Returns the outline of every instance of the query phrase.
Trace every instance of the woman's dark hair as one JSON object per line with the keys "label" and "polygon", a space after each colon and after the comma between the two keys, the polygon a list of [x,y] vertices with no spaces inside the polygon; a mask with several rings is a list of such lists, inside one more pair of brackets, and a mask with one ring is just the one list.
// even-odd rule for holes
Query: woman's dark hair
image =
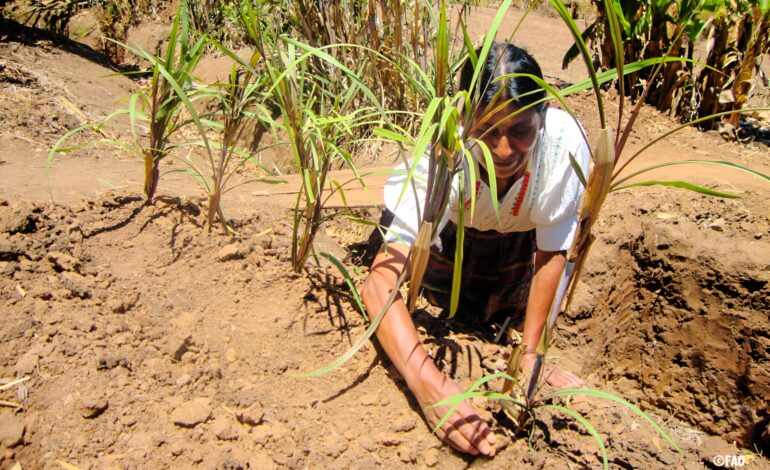
{"label": "woman's dark hair", "polygon": [[[495,42],[490,49],[483,67],[479,80],[481,95],[479,104],[484,106],[490,103],[499,92],[498,102],[510,99],[519,107],[523,107],[543,99],[547,95],[536,82],[528,77],[515,77],[495,81],[496,78],[513,73],[524,73],[543,78],[542,72],[538,64],[530,54],[523,49],[509,43],[499,43]],[[462,67],[460,78],[460,90],[469,91],[474,72],[474,68],[469,58]],[[545,110],[545,102],[533,107],[539,111]],[[482,51],[480,47],[475,51],[478,57]]]}

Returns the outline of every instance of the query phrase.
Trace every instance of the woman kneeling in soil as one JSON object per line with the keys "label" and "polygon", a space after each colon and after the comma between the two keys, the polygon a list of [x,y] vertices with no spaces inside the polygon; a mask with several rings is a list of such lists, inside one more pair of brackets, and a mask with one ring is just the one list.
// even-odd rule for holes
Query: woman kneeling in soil
{"label": "woman kneeling in soil", "polygon": [[[465,210],[465,236],[460,311],[473,312],[485,323],[510,318],[515,322],[524,319],[523,342],[528,346],[521,362],[523,368],[531,370],[536,347],[565,262],[565,252],[570,247],[577,224],[577,208],[583,189],[568,156],[573,154],[587,175],[589,154],[579,127],[566,112],[541,104],[510,116],[518,109],[543,98],[545,94],[532,79],[519,77],[500,80],[494,78],[514,73],[524,73],[542,77],[540,67],[527,52],[511,44],[494,44],[480,78],[482,94],[479,110],[470,124],[470,136],[482,140],[492,153],[498,194],[491,196],[481,151],[476,147],[469,149],[475,157],[476,173],[481,181],[476,186],[476,208],[471,219],[468,201],[459,201],[459,178],[454,181],[449,208],[439,226],[439,235],[431,247],[431,257],[423,282],[423,292],[431,302],[446,308],[451,290],[457,211]],[[434,426],[446,410],[430,406],[461,391],[458,385],[439,371],[421,344],[402,297],[398,296],[385,315],[376,333],[378,340],[421,406],[429,425]],[[362,293],[368,312],[380,312],[404,266],[407,253],[417,234],[417,213],[424,200],[424,184],[415,201],[413,190],[406,191],[402,201],[397,204],[405,176],[390,177],[385,189],[385,203],[393,218],[385,245],[376,257]],[[440,438],[458,450],[473,454],[494,455],[495,436],[469,403],[464,402],[438,432]],[[581,380],[570,373],[553,368],[546,371],[546,381],[555,387],[581,385]],[[468,61],[461,72],[460,88],[468,91],[474,70]],[[494,213],[491,199],[496,196],[499,201],[500,222]],[[422,158],[419,171],[427,175],[427,158]],[[504,109],[493,110],[508,101]]]}

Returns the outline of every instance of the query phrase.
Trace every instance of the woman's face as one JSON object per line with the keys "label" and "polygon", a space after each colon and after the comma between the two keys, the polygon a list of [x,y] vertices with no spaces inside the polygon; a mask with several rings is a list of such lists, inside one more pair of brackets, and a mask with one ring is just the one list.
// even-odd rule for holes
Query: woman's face
{"label": "woman's face", "polygon": [[490,116],[486,116],[487,111],[478,113],[471,132],[472,137],[482,140],[490,150],[494,164],[496,178],[509,178],[519,173],[523,170],[530,155],[537,141],[538,134],[544,125],[544,114],[533,108],[523,111],[511,117],[508,117],[518,109],[515,104],[510,104]]}

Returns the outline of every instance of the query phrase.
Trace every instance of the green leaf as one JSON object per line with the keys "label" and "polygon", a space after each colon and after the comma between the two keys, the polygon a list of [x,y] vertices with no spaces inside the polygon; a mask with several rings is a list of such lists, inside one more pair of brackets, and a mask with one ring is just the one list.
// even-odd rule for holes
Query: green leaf
{"label": "green leaf", "polygon": [[770,182],[770,176],[743,166],[727,161],[716,161],[692,159],[694,160],[682,160],[667,162],[646,167],[636,171],[620,179],[611,186],[611,190],[624,182],[639,175],[655,169],[669,166],[685,164],[704,164],[724,166],[751,174],[766,180]]}
{"label": "green leaf", "polygon": [[[463,152],[466,159],[468,171],[469,181],[469,187],[471,191],[471,199],[470,210],[471,220],[473,220],[473,216],[475,211],[476,197],[476,191],[477,177],[475,173],[475,166],[474,157],[464,144],[461,148]],[[464,200],[460,202],[464,205]]]}
{"label": "green leaf", "polygon": [[480,147],[485,161],[485,165],[489,181],[490,195],[493,207],[498,223],[501,223],[499,212],[499,205],[496,180],[494,169],[494,163],[489,149],[481,140],[473,139],[474,144]]}
{"label": "green leaf", "polygon": [[[433,431],[436,432],[447,421],[460,405],[462,401],[471,398],[478,393],[484,393],[482,392],[476,392],[477,389],[489,381],[499,378],[503,378],[509,380],[515,380],[504,372],[498,372],[483,377],[475,382],[463,392],[446,398],[430,406],[433,407],[439,407],[451,405],[449,409],[434,427]],[[512,400],[514,399],[505,395],[497,394],[501,396],[496,399],[504,399],[509,398]]]}
{"label": "green leaf", "polygon": [[556,397],[562,397],[578,395],[585,395],[616,402],[622,405],[639,416],[650,424],[657,433],[667,441],[672,448],[681,453],[681,449],[673,440],[651,417],[636,406],[624,399],[616,395],[606,392],[598,390],[577,388],[564,388],[555,391],[542,398],[544,402]]}
{"label": "green leaf", "polygon": [[679,181],[663,181],[652,180],[635,183],[633,183],[611,189],[611,192],[623,189],[640,186],[651,186],[656,185],[680,188],[699,193],[711,196],[734,199],[736,198],[740,198],[740,196],[734,194],[724,193],[690,183]]}
{"label": "green leaf", "polygon": [[563,406],[546,404],[540,406],[541,408],[557,410],[573,418],[577,421],[589,432],[596,442],[600,450],[604,470],[609,470],[608,461],[607,450],[601,437],[593,425],[579,413]]}
{"label": "green leaf", "polygon": [[450,297],[450,307],[449,318],[453,318],[457,312],[461,290],[463,263],[464,241],[464,230],[465,226],[464,221],[465,210],[464,206],[465,196],[465,182],[462,171],[460,174],[460,182],[459,201],[457,207],[457,220],[456,241],[451,292]]}
{"label": "green leaf", "polygon": [[337,369],[347,362],[375,333],[385,315],[391,306],[394,300],[399,293],[398,287],[402,284],[406,276],[408,270],[403,270],[399,276],[395,284],[397,287],[393,289],[389,296],[386,300],[383,307],[374,318],[365,332],[344,354],[330,364],[314,371],[305,373],[292,373],[291,376],[300,377],[313,377],[323,375]]}
{"label": "green leaf", "polygon": [[481,51],[479,55],[469,89],[471,93],[475,93],[479,77],[484,67],[481,65],[486,63],[489,52],[498,30],[508,10],[511,6],[513,0],[504,0],[498,9],[494,18],[487,31]]}
{"label": "green leaf", "polygon": [[[717,113],[693,120],[679,126],[657,137],[646,144],[625,161],[623,165],[617,170],[614,176],[615,177],[633,160],[650,147],[663,139],[681,130],[694,125],[720,117],[735,114],[770,111],[770,107],[758,107],[756,108],[748,108],[740,110],[734,110]],[[756,173],[759,175],[765,176],[760,173]]]}
{"label": "green leaf", "polygon": [[600,128],[606,128],[606,122],[602,96],[596,72],[594,68],[590,52],[587,47],[576,24],[572,18],[570,12],[561,0],[549,0],[562,18],[564,22],[568,27],[573,37],[575,43],[578,47],[585,64],[587,68],[597,102],[597,108],[600,119]]}
{"label": "green leaf", "polygon": [[[623,77],[624,59],[624,48],[618,18],[622,18],[624,22],[624,29],[628,32],[629,26],[617,0],[604,0],[605,8],[607,15],[614,53],[614,58],[618,77]],[[622,116],[622,105],[624,98],[624,80],[618,80],[619,100],[621,104],[620,113]],[[622,119],[621,115],[618,119]]]}
{"label": "green leaf", "polygon": [[[698,65],[702,65],[712,69],[714,68],[695,60],[679,57],[668,57],[666,58],[661,57],[655,58],[645,59],[623,65],[623,75],[631,74],[657,64],[675,62],[690,63]],[[559,91],[563,97],[571,94],[593,88],[593,82],[592,78],[586,78]],[[597,83],[600,85],[618,78],[617,68],[613,68],[601,73],[596,76]],[[713,70],[717,73],[723,73],[715,69]]]}
{"label": "green leaf", "polygon": [[332,263],[341,273],[353,296],[357,306],[365,321],[369,321],[365,308],[351,276],[345,267],[338,259],[328,252],[323,252],[319,254]]}
{"label": "green leaf", "polygon": [[[570,62],[577,58],[580,53],[577,43],[573,42],[573,43],[564,55],[562,63],[562,69],[565,70],[567,69]],[[596,28],[598,21],[595,21],[588,26],[581,34],[581,36],[584,42],[594,38],[594,32]]]}
{"label": "green leaf", "polygon": [[66,151],[71,151],[78,147],[71,147],[66,149],[62,148],[62,144],[68,139],[74,135],[85,130],[94,127],[90,122],[69,131],[57,140],[49,152],[46,159],[45,171],[46,177],[50,185],[50,168],[54,157],[56,153],[62,153]]}
{"label": "green leaf", "polygon": [[580,165],[577,161],[574,155],[570,151],[569,155],[570,163],[578,178],[582,184],[585,189],[587,186],[587,181],[585,176]]}
{"label": "green leaf", "polygon": [[399,142],[405,145],[412,145],[413,141],[407,136],[401,135],[394,131],[380,127],[373,128],[373,134],[377,136],[392,140],[392,141]]}

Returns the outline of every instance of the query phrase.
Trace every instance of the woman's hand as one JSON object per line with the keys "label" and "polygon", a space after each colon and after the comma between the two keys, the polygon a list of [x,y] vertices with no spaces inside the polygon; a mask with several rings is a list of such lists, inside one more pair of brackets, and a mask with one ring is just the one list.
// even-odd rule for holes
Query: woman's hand
{"label": "woman's hand", "polygon": [[[535,272],[530,290],[522,341],[527,345],[527,349],[521,359],[520,368],[523,372],[531,372],[534,366],[537,346],[544,327],[566,262],[566,258],[564,252],[549,252],[538,250],[535,256]],[[548,384],[558,388],[583,386],[583,380],[570,373],[559,369],[551,365],[544,365],[543,377]]]}
{"label": "woman's hand", "polygon": [[[563,370],[552,365],[544,365],[542,376],[546,383],[555,388],[564,388],[579,387],[584,385],[584,381],[577,376],[569,372]],[[520,362],[520,370],[527,373],[531,373],[535,363],[536,353],[526,353],[522,355]]]}
{"label": "woman's hand", "polygon": [[[431,406],[444,399],[462,392],[458,385],[440,372],[421,344],[411,317],[401,296],[397,294],[394,301],[385,313],[376,333],[377,338],[388,357],[404,379],[417,400],[432,430],[449,408]],[[491,457],[495,452],[495,436],[469,403],[463,402],[437,433],[440,438],[457,450],[475,455],[482,454]],[[373,315],[381,311],[395,286],[398,277],[404,268],[408,246],[391,243],[387,252],[381,249],[374,261],[368,278],[361,292],[366,308]]]}
{"label": "woman's hand", "polygon": [[[463,401],[444,424],[436,432],[437,436],[443,441],[459,451],[475,455],[481,454],[488,457],[494,456],[495,450],[496,437],[491,431],[488,425],[467,401]],[[436,407],[431,405],[439,402],[446,398],[462,393],[462,389],[453,381],[436,370],[440,378],[435,382],[428,379],[416,383],[410,387],[422,409],[429,426],[434,429],[436,425],[444,416],[451,406]]]}

